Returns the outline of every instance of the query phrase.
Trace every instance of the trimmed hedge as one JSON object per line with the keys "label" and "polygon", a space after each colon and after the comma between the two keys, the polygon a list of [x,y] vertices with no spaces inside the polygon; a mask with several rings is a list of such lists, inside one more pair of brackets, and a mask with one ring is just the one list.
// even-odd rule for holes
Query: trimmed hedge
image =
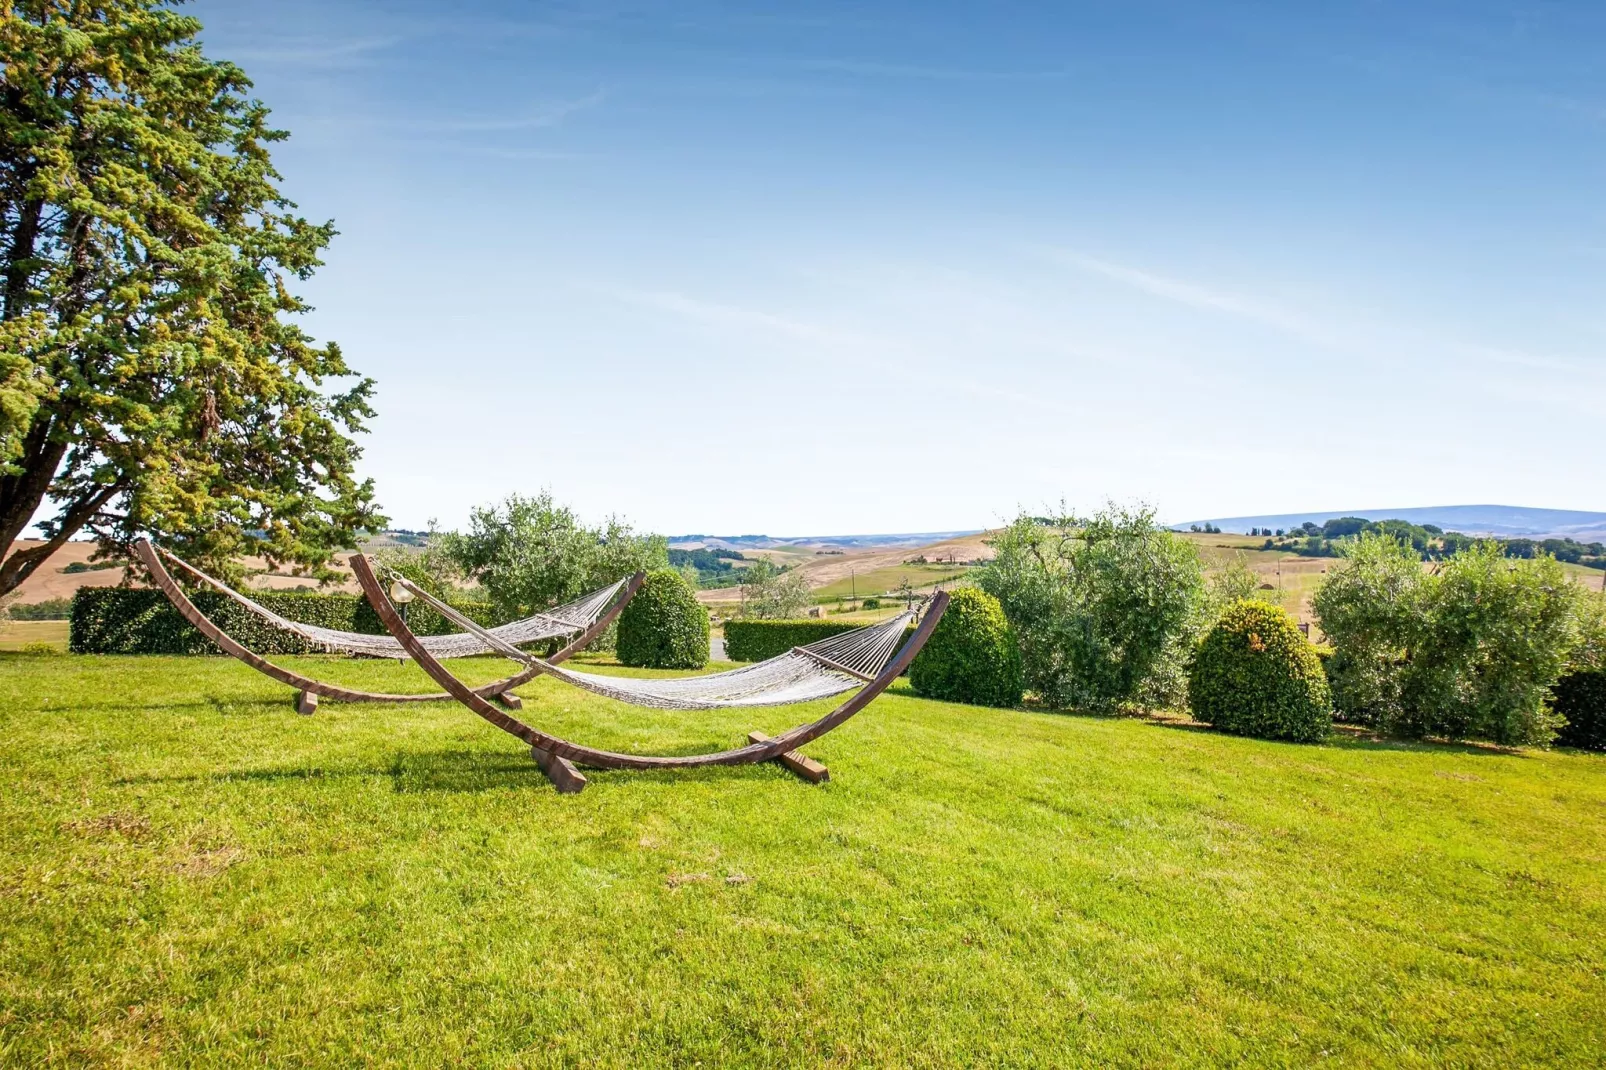
{"label": "trimmed hedge", "polygon": [[[865,627],[864,622],[848,622],[817,619],[798,620],[730,620],[724,626],[727,659],[734,661],[754,662],[766,660],[787,652],[796,646],[808,645],[841,633]],[[914,631],[910,625],[899,645]]]}
{"label": "trimmed hedge", "polygon": [[643,584],[619,616],[616,646],[617,658],[626,666],[676,669],[704,668],[709,660],[709,614],[680,573],[672,569],[655,569],[648,574]]}
{"label": "trimmed hedge", "polygon": [[1606,752],[1606,670],[1572,672],[1562,678],[1553,689],[1553,710],[1566,718],[1566,724],[1560,728],[1555,742],[1560,745]]}
{"label": "trimmed hedge", "polygon": [[[215,655],[222,652],[188,623],[158,589],[82,588],[74,595],[69,628],[69,650],[78,654]],[[352,632],[383,634],[385,629],[367,600],[352,595],[252,592],[254,601],[292,621]],[[298,637],[275,627],[215,590],[192,593],[190,599],[222,629],[248,648],[264,656],[317,652]],[[416,603],[408,608],[408,623],[418,635],[437,635],[458,630],[429,607]],[[456,603],[458,609],[481,624],[492,624],[489,606],[482,602]]]}
{"label": "trimmed hedge", "polygon": [[1017,638],[996,598],[976,588],[960,588],[952,592],[950,604],[927,643],[911,665],[910,682],[916,694],[940,700],[995,707],[1012,707],[1020,704],[1023,690],[1021,656]]}
{"label": "trimmed hedge", "polygon": [[1331,730],[1332,715],[1331,698],[1326,676],[1315,648],[1298,630],[1295,622],[1283,609],[1253,598],[1231,604],[1199,646],[1190,674],[1188,693],[1193,716],[1229,733],[1296,742],[1314,742],[1325,738]]}

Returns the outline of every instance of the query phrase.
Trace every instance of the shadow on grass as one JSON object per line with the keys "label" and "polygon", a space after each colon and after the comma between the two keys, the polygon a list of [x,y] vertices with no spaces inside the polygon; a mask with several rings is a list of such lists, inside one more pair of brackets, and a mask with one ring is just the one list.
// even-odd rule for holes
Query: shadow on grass
{"label": "shadow on grass", "polygon": [[[1527,750],[1490,743],[1443,740],[1416,740],[1380,737],[1348,725],[1335,725],[1333,734],[1319,744],[1271,740],[1262,740],[1296,747],[1327,746],[1348,750],[1377,751],[1395,751],[1430,754],[1461,754],[1485,757],[1502,757],[1531,758]],[[1161,717],[1144,718],[1146,725],[1165,729],[1228,737],[1229,733],[1218,733],[1210,725],[1195,721]]]}
{"label": "shadow on grass", "polygon": [[[456,749],[397,753],[388,772],[398,793],[473,793],[512,787],[551,786],[536,762],[521,752],[493,752]],[[739,765],[704,766],[676,769],[581,769],[591,784],[608,782],[654,784],[673,782],[709,782],[756,775],[792,777],[773,762]]]}
{"label": "shadow on grass", "polygon": [[1366,735],[1336,734],[1327,742],[1331,745],[1344,749],[1370,751],[1395,751],[1434,754],[1460,754],[1483,757],[1500,757],[1528,759],[1533,756],[1527,749],[1488,743],[1442,740],[1421,740],[1397,739]]}
{"label": "shadow on grass", "polygon": [[112,783],[118,786],[199,783],[266,782],[376,778],[388,776],[391,771],[383,768],[367,768],[359,767],[327,769],[316,766],[289,767],[224,771],[205,773],[133,776],[114,779]]}
{"label": "shadow on grass", "polygon": [[256,697],[222,698],[215,696],[183,701],[159,701],[137,704],[111,697],[102,700],[74,702],[70,708],[74,710],[114,710],[121,713],[146,713],[189,710],[208,710],[231,716],[293,713],[293,700],[281,700]]}
{"label": "shadow on grass", "polygon": [[399,793],[472,793],[512,787],[545,786],[548,781],[535,761],[519,751],[452,750],[397,752],[386,772],[392,779],[394,790]]}

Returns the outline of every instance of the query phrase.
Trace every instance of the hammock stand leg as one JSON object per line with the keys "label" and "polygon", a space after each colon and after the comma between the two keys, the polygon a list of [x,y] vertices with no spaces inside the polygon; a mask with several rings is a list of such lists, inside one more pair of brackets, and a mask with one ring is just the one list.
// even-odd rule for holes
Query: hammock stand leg
{"label": "hammock stand leg", "polygon": [[584,790],[588,779],[568,760],[532,745],[530,753],[532,757],[560,794],[577,794]]}
{"label": "hammock stand leg", "polygon": [[503,691],[492,696],[494,700],[506,709],[515,710],[521,710],[523,707],[523,701],[519,696],[510,691]]}
{"label": "hammock stand leg", "polygon": [[[777,755],[773,760],[789,770],[802,779],[814,784],[822,783],[829,780],[829,771],[823,764],[796,751],[788,751]],[[749,733],[748,739],[752,743],[766,743],[770,741],[770,737],[756,730]]]}
{"label": "hammock stand leg", "polygon": [[296,712],[302,715],[311,715],[316,712],[319,702],[319,696],[315,693],[304,689],[298,692],[295,704]]}
{"label": "hammock stand leg", "polygon": [[[727,750],[684,756],[652,756],[621,753],[580,745],[540,731],[501,711],[461,681],[424,648],[399,615],[364,554],[357,553],[349,561],[366,597],[390,632],[425,672],[475,715],[527,744],[538,762],[547,756],[598,769],[680,769],[706,766],[752,764],[792,753],[847,721],[882,693],[904,672],[932,634],[950,602],[948,592],[938,592],[918,627],[873,680],[827,715],[766,740]],[[533,667],[539,671],[550,663],[536,662]]]}

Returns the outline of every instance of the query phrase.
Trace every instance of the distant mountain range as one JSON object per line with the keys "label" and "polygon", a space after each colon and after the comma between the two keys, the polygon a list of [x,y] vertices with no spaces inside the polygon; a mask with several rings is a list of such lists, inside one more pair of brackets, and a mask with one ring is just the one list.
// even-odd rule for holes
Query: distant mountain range
{"label": "distant mountain range", "polygon": [[796,537],[773,537],[766,535],[719,536],[698,534],[669,536],[670,547],[678,549],[717,548],[736,550],[778,549],[790,546],[812,548],[855,549],[888,549],[913,548],[979,533],[980,528],[960,531],[886,534]]}
{"label": "distant mountain range", "polygon": [[1504,537],[1570,538],[1583,542],[1606,540],[1606,512],[1548,509],[1501,505],[1458,505],[1454,506],[1355,509],[1334,511],[1246,516],[1190,521],[1172,525],[1174,529],[1186,530],[1193,525],[1213,524],[1226,532],[1245,533],[1252,528],[1293,528],[1308,522],[1321,524],[1331,519],[1350,516],[1373,520],[1400,519],[1416,524],[1434,524],[1448,531]]}

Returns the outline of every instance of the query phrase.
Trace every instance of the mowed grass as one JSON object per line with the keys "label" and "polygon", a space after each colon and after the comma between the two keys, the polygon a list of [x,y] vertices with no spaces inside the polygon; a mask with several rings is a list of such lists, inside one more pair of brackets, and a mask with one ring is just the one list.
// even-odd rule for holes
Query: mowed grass
{"label": "mowed grass", "polygon": [[[405,1065],[552,1066],[1599,1065],[1606,1050],[1606,759],[1578,754],[1347,741],[1321,746],[1274,745],[1141,721],[972,708],[920,700],[899,689],[807,750],[831,767],[831,783],[810,787],[774,765],[669,773],[595,772],[582,796],[557,796],[514,741],[450,704],[392,707],[327,704],[312,718],[294,715],[287,690],[226,659],[2,657],[0,673],[0,1065]],[[672,753],[732,744],[753,727],[775,730],[829,707],[688,713],[637,710],[542,681],[525,689],[526,720],[591,743]],[[424,688],[414,667],[299,659],[321,674],[371,686]],[[490,679],[498,664],[455,662],[472,679]]]}

